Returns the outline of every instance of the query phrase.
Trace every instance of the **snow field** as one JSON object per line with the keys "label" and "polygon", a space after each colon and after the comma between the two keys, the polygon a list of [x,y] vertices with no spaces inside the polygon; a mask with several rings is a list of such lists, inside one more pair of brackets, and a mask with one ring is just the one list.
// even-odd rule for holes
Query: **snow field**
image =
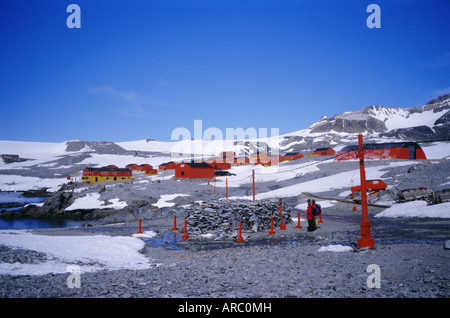
{"label": "snow field", "polygon": [[78,198],[74,201],[72,205],[65,209],[67,211],[77,210],[90,209],[109,209],[107,208],[121,209],[127,206],[126,202],[120,201],[118,198],[109,200],[109,202],[113,204],[104,205],[104,201],[100,200],[100,193],[88,193],[86,196]]}
{"label": "snow field", "polygon": [[103,269],[115,270],[120,269],[143,269],[148,268],[153,265],[146,257],[138,252],[146,245],[140,238],[134,237],[97,235],[87,236],[57,236],[37,235],[25,230],[4,230],[0,232],[0,244],[14,248],[32,250],[46,254],[48,261],[40,263],[29,264],[13,263],[0,263],[0,274],[19,275],[41,275],[49,273],[66,273],[68,265],[79,265],[82,272],[96,271]]}

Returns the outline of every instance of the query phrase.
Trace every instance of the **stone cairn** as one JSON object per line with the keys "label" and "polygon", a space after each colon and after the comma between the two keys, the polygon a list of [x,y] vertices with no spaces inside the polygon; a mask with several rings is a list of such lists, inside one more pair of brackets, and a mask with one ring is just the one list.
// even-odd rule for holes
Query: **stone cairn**
{"label": "stone cairn", "polygon": [[[197,235],[209,233],[213,233],[219,236],[232,236],[236,234],[239,222],[242,222],[242,231],[253,232],[258,232],[270,230],[272,215],[274,219],[274,226],[278,226],[281,222],[279,201],[260,201],[256,202],[252,201],[247,202],[227,201],[223,200],[205,203],[186,209],[187,215],[187,233]],[[282,205],[283,223],[286,224],[292,222],[289,206],[283,202]]]}

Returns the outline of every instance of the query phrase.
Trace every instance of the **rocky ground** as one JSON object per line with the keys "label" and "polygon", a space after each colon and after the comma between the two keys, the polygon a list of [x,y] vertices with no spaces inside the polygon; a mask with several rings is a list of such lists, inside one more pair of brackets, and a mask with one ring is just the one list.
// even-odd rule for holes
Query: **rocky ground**
{"label": "rocky ground", "polygon": [[[134,297],[157,298],[281,298],[289,297],[378,298],[448,298],[450,294],[450,251],[443,246],[449,238],[450,219],[391,219],[373,218],[383,208],[371,206],[369,210],[375,249],[356,249],[356,241],[360,236],[360,206],[355,213],[352,204],[339,202],[323,210],[323,222],[315,232],[307,232],[304,211],[302,211],[302,229],[296,228],[297,223],[286,219],[287,229],[282,231],[276,223],[275,235],[269,235],[266,227],[256,230],[250,226],[243,230],[244,243],[236,243],[236,233],[208,238],[192,233],[188,240],[182,240],[182,221],[203,201],[219,205],[224,196],[224,188],[219,188],[215,197],[212,186],[205,182],[172,180],[144,182],[139,178],[132,183],[110,183],[91,185],[81,184],[63,189],[58,195],[49,198],[47,205],[59,206],[61,211],[78,197],[94,192],[99,193],[105,202],[115,198],[126,200],[127,206],[119,211],[107,210],[88,211],[77,215],[83,218],[90,216],[78,228],[40,229],[33,232],[48,235],[118,235],[129,236],[137,232],[138,218],[142,218],[142,229],[156,231],[157,237],[145,240],[146,246],[141,252],[157,265],[143,270],[105,270],[81,274],[81,288],[67,288],[68,274],[50,274],[38,276],[0,276],[0,298],[66,297],[73,298],[123,298]],[[44,255],[37,252],[0,246],[0,261],[10,263],[28,263],[46,259]],[[412,181],[440,166],[427,163],[416,169],[405,168],[398,176],[390,169],[391,177],[411,185]],[[188,196],[180,196],[171,200],[176,206],[159,208],[155,205],[161,194],[185,193],[189,187]],[[306,201],[307,195],[283,199],[294,219],[298,210],[294,207]],[[379,288],[371,285],[371,264],[378,265],[380,277]],[[318,172],[304,176],[310,179],[330,173],[334,169],[331,164],[325,164]],[[320,247],[337,246],[353,247],[350,252],[319,251]],[[230,188],[230,195],[249,195],[252,187]],[[180,230],[172,231],[173,215],[177,216]],[[260,191],[271,189],[271,184],[260,184]],[[337,197],[339,189],[324,195]],[[355,169],[349,165],[339,165],[345,169]],[[33,213],[41,213],[43,209],[36,209]],[[289,182],[299,182],[295,178]]]}
{"label": "rocky ground", "polygon": [[[359,212],[354,212],[349,204],[341,203],[332,208],[324,209],[323,222],[315,232],[307,232],[305,221],[302,229],[298,229],[293,221],[284,232],[275,227],[276,234],[269,236],[267,231],[255,233],[249,231],[244,233],[245,242],[239,244],[233,239],[219,240],[207,239],[192,235],[186,240],[180,240],[181,231],[172,232],[173,218],[167,215],[142,222],[143,230],[153,229],[159,236],[148,240],[142,252],[157,265],[146,270],[123,270],[82,273],[80,288],[67,288],[67,274],[51,274],[39,276],[0,276],[0,297],[105,297],[206,298],[260,298],[309,297],[357,298],[402,297],[448,298],[450,289],[450,251],[444,248],[444,243],[448,238],[450,221],[441,219],[415,220],[372,220],[372,236],[375,240],[375,250],[356,249],[356,239],[360,237]],[[99,224],[86,227],[63,229],[41,229],[34,232],[49,235],[93,235],[97,234],[128,235],[135,233],[137,222],[105,227]],[[33,251],[17,250],[1,247],[0,252],[2,262],[32,262],[45,256]],[[373,271],[367,269],[370,264],[378,264],[380,271],[380,288],[372,288],[368,280]],[[331,245],[353,246],[354,250],[343,252],[321,251],[318,249]],[[376,208],[371,208],[370,214],[376,213]]]}

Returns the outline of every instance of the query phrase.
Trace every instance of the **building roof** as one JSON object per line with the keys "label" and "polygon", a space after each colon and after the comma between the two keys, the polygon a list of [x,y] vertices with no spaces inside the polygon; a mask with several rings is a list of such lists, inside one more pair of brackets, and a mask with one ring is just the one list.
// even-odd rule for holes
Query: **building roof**
{"label": "building roof", "polygon": [[[395,148],[408,148],[409,146],[413,146],[417,149],[421,149],[421,148],[418,143],[412,142],[395,142],[391,143],[371,144],[364,144],[364,148],[365,150],[372,149],[376,149]],[[349,145],[341,149],[341,151],[351,151],[358,150],[360,146],[356,145]]]}
{"label": "building roof", "polygon": [[98,168],[94,168],[86,167],[86,169],[87,169],[94,172],[105,171],[127,171],[127,172],[131,171],[130,169],[126,168],[108,168],[104,167]]}
{"label": "building roof", "polygon": [[324,148],[318,148],[314,151],[325,151],[329,149],[331,149],[331,147],[326,147]]}
{"label": "building roof", "polygon": [[174,163],[173,161],[171,161],[164,163],[160,164],[160,166],[166,165]]}
{"label": "building roof", "polygon": [[291,153],[286,153],[285,156],[291,156],[299,154],[301,154],[301,152],[289,152]]}
{"label": "building roof", "polygon": [[193,168],[210,168],[214,169],[214,167],[204,162],[200,163],[183,163],[187,165],[188,165]]}

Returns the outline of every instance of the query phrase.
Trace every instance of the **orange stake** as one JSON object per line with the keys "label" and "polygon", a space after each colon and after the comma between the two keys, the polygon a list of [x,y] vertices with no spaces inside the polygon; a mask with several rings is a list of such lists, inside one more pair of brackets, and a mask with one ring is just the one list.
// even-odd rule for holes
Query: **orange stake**
{"label": "orange stake", "polygon": [[275,234],[275,231],[273,229],[273,215],[271,218],[271,230],[269,231],[269,235],[271,235]]}
{"label": "orange stake", "polygon": [[318,224],[319,222],[319,224],[322,223],[323,223],[322,218],[322,213],[320,213],[319,220]]}
{"label": "orange stake", "polygon": [[280,211],[280,219],[281,221],[280,226],[280,230],[286,230],[286,226],[283,222],[282,207],[282,199],[279,199]]}
{"label": "orange stake", "polygon": [[300,224],[300,212],[298,212],[298,226],[297,224],[296,228],[301,229],[302,227]]}
{"label": "orange stake", "polygon": [[226,197],[228,200],[228,180],[226,177]]}
{"label": "orange stake", "polygon": [[243,239],[241,231],[242,229],[241,220],[239,223],[239,234],[237,240],[237,242],[244,242],[244,239]]}
{"label": "orange stake", "polygon": [[174,225],[172,229],[173,231],[177,231],[178,229],[176,226],[176,215],[174,215]]}
{"label": "orange stake", "polygon": [[371,230],[370,223],[368,216],[367,191],[364,160],[364,151],[363,138],[362,134],[358,134],[358,141],[359,151],[358,155],[360,160],[360,169],[361,191],[362,219],[360,224],[361,230],[361,238],[357,239],[357,243],[358,249],[366,247],[373,249],[374,247],[374,240],[371,236],[370,231]]}
{"label": "orange stake", "polygon": [[189,237],[187,233],[187,222],[188,221],[184,220],[184,234],[182,235],[182,239],[185,240],[187,240]]}
{"label": "orange stake", "polygon": [[139,218],[139,229],[137,233],[138,234],[144,233],[141,231],[141,218]]}

